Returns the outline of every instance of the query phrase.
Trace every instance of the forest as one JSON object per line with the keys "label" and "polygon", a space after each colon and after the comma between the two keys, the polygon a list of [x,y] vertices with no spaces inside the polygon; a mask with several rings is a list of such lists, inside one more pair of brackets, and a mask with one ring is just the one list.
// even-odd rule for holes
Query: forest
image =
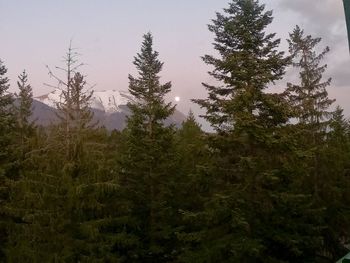
{"label": "forest", "polygon": [[[18,263],[103,262],[181,262],[207,263],[226,262],[269,263],[286,262],[321,263],[334,262],[346,254],[350,248],[350,124],[342,110],[326,92],[332,85],[331,79],[323,77],[328,67],[323,61],[330,49],[322,45],[321,38],[309,35],[297,25],[288,36],[289,51],[281,51],[280,42],[275,33],[268,33],[267,28],[273,21],[273,13],[257,0],[230,0],[230,4],[211,21],[208,28],[214,37],[213,55],[203,55],[203,62],[211,68],[210,77],[215,80],[215,85],[203,83],[208,98],[192,100],[206,112],[203,116],[213,129],[211,133],[202,129],[194,113],[190,112],[180,128],[164,124],[164,120],[174,112],[176,106],[166,100],[166,96],[171,90],[171,82],[162,82],[161,75],[163,64],[153,46],[153,37],[151,33],[144,34],[140,49],[133,62],[138,74],[129,75],[129,91],[134,99],[128,106],[131,112],[124,130],[111,132],[94,122],[88,102],[94,92],[86,88],[87,78],[80,70],[80,62],[73,49],[69,48],[65,56],[64,79],[56,78],[55,72],[50,72],[62,91],[62,101],[56,104],[59,122],[47,127],[39,126],[31,119],[33,92],[26,71],[20,74],[17,81],[18,93],[8,93],[9,83],[5,62],[0,60],[0,262]],[[278,94],[267,89],[284,78],[290,69],[298,73]]]}

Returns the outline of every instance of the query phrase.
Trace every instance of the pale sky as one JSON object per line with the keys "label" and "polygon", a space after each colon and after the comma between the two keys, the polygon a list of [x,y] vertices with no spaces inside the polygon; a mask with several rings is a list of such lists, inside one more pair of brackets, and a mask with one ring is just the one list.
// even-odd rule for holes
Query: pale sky
{"label": "pale sky", "polygon": [[[70,39],[81,54],[80,60],[87,64],[81,71],[88,76],[88,82],[96,85],[96,90],[114,89],[128,90],[128,73],[134,73],[133,58],[140,49],[143,34],[151,30],[154,37],[155,48],[160,54],[160,58],[164,63],[162,81],[172,81],[173,86],[169,101],[179,95],[178,109],[186,114],[191,107],[198,114],[198,106],[191,103],[190,99],[207,97],[201,82],[215,83],[207,73],[210,68],[203,63],[200,57],[206,54],[216,54],[212,48],[213,36],[207,29],[207,25],[215,16],[215,12],[227,7],[229,0],[79,0],[0,0],[0,32],[1,36],[0,47],[0,57],[8,68],[8,75],[12,83],[11,91],[16,91],[16,76],[26,68],[36,97],[52,91],[42,83],[56,83],[48,77],[46,66],[62,66],[61,60],[67,49]],[[282,40],[281,49],[286,49],[286,38],[296,24],[304,28],[306,33],[323,38],[322,46],[329,45],[332,50],[327,57],[328,69],[327,75],[334,78],[328,93],[345,109],[345,113],[350,116],[350,59],[347,41],[344,14],[341,0],[261,0],[268,10],[273,9],[275,18],[268,30],[276,33]],[[277,84],[272,90],[284,89],[286,80],[294,80],[290,72],[285,81]]]}

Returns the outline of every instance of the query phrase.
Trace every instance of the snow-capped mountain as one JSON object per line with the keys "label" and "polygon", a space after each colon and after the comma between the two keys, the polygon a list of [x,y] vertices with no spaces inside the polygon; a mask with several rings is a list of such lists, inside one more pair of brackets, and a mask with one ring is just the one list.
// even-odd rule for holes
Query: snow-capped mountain
{"label": "snow-capped mountain", "polygon": [[[93,95],[90,102],[91,109],[96,109],[108,113],[121,112],[120,106],[125,105],[132,100],[132,96],[127,92],[123,91],[111,90],[107,90],[103,91],[94,91]],[[57,103],[62,101],[62,90],[56,89],[50,93],[37,97],[35,99],[51,107],[56,108]]]}
{"label": "snow-capped mountain", "polygon": [[106,90],[104,91],[95,91],[91,100],[91,108],[98,109],[107,113],[111,113],[115,112],[120,111],[120,110],[119,106],[123,105],[127,105],[128,102],[132,101],[132,97],[128,92],[122,91],[110,90]]}
{"label": "snow-capped mountain", "polygon": [[[116,129],[120,130],[124,128],[126,123],[126,118],[130,113],[129,109],[127,106],[128,102],[132,101],[133,97],[128,92],[115,90],[107,90],[103,91],[94,91],[93,95],[90,102],[90,106],[94,113],[94,118],[99,122],[100,126],[103,126],[110,130]],[[33,119],[37,121],[40,124],[45,126],[58,120],[55,113],[58,104],[62,99],[62,90],[57,89],[49,93],[41,96],[39,96],[34,98],[34,104]],[[165,122],[165,124],[174,124],[179,127],[185,119],[185,115],[176,110],[173,115],[168,118]]]}
{"label": "snow-capped mountain", "polygon": [[54,108],[56,108],[57,103],[61,101],[61,96],[62,92],[58,89],[56,89],[50,93],[37,97],[33,98],[38,101],[39,101],[48,106]]}

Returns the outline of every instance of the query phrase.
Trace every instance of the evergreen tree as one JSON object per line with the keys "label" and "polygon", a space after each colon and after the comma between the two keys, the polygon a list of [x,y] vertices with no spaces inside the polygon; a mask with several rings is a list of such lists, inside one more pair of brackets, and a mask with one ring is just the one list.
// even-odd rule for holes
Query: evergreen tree
{"label": "evergreen tree", "polygon": [[13,102],[13,96],[8,92],[9,86],[9,79],[6,77],[7,69],[2,61],[0,59],[0,262],[5,262],[4,249],[5,244],[7,236],[8,216],[4,208],[8,199],[9,186],[8,181],[9,177],[11,177],[10,168],[11,170],[11,162],[12,156],[11,147],[13,140],[14,117],[10,110]]}
{"label": "evergreen tree", "polygon": [[0,59],[0,175],[2,178],[5,174],[6,168],[6,163],[8,159],[9,154],[8,149],[10,142],[11,130],[13,126],[13,116],[10,111],[10,108],[13,102],[13,96],[8,92],[9,84],[9,79],[6,77],[7,69]]}
{"label": "evergreen tree", "polygon": [[[311,207],[323,212],[318,216],[321,220],[312,227],[322,230],[321,243],[315,249],[318,258],[326,258],[333,262],[344,252],[338,238],[344,234],[345,225],[341,223],[347,211],[342,208],[343,190],[341,184],[347,185],[344,175],[345,168],[344,163],[347,156],[342,148],[347,147],[345,131],[338,128],[346,126],[339,108],[334,116],[337,120],[333,122],[330,118],[333,114],[329,109],[334,100],[328,98],[328,93],[326,89],[331,84],[331,77],[323,81],[323,76],[328,65],[321,65],[323,59],[329,51],[328,46],[318,53],[318,48],[321,38],[314,38],[309,35],[305,35],[303,30],[297,26],[290,35],[289,44],[289,51],[293,58],[293,66],[299,70],[300,83],[296,84],[287,83],[288,88],[285,93],[293,109],[293,117],[298,120],[293,129],[297,139],[296,148],[298,152],[300,165],[303,169],[304,176],[299,177],[299,186],[303,193],[312,197]],[[335,140],[343,140],[344,145],[340,147]],[[335,144],[331,141],[327,142],[327,138],[333,140]]]}
{"label": "evergreen tree", "polygon": [[92,92],[85,92],[85,78],[76,71],[75,60],[71,47],[66,56],[66,71],[67,82],[60,79],[51,73],[59,82],[63,94],[61,100],[58,104],[58,115],[60,122],[56,125],[49,128],[38,142],[26,161],[25,173],[21,179],[14,184],[10,210],[19,219],[11,229],[7,254],[10,262],[107,262],[111,260],[114,241],[106,230],[115,210],[111,199],[116,189],[115,174],[109,172],[105,167],[106,161],[103,155],[105,147],[103,143],[105,139],[100,136],[98,131],[93,130],[92,115],[89,106],[89,102]]}
{"label": "evergreen tree", "polygon": [[318,147],[319,154],[318,155],[319,160],[318,164],[320,192],[320,196],[319,205],[324,207],[324,218],[326,225],[323,230],[323,245],[319,250],[319,254],[327,258],[331,261],[337,260],[348,251],[344,246],[350,241],[350,226],[347,219],[350,217],[350,211],[347,205],[350,199],[349,188],[350,183],[349,176],[350,151],[349,130],[349,122],[344,118],[343,111],[338,105],[329,121],[329,130],[322,148]]}
{"label": "evergreen tree", "polygon": [[9,187],[8,192],[8,199],[4,210],[5,210],[11,219],[8,224],[9,240],[6,247],[7,259],[11,263],[11,258],[8,253],[12,248],[11,246],[13,238],[13,226],[17,223],[24,223],[20,215],[15,212],[17,204],[14,207],[13,198],[17,190],[16,186],[23,178],[25,172],[28,167],[26,167],[27,155],[33,148],[34,144],[33,140],[35,136],[35,128],[34,123],[29,120],[32,113],[32,91],[31,87],[27,82],[27,73],[24,71],[19,77],[17,84],[20,91],[18,95],[16,93],[14,104],[11,108],[14,115],[14,124],[12,132],[13,134],[13,141],[11,146],[12,158],[11,178],[8,178],[8,183]]}
{"label": "evergreen tree", "polygon": [[218,13],[217,17],[208,28],[216,35],[214,47],[220,54],[219,58],[207,55],[203,58],[205,63],[215,67],[210,75],[220,82],[222,86],[215,86],[204,84],[209,94],[207,99],[195,100],[198,104],[206,109],[205,117],[217,132],[208,138],[212,153],[212,162],[208,163],[206,169],[203,173],[211,193],[206,199],[202,211],[184,211],[184,217],[193,222],[193,230],[184,238],[190,241],[182,258],[187,263],[195,259],[199,262],[301,262],[312,262],[313,249],[319,238],[312,228],[308,233],[309,224],[304,224],[317,214],[302,209],[307,203],[307,197],[298,195],[298,191],[292,191],[294,186],[292,165],[295,153],[292,152],[294,140],[288,132],[286,125],[290,117],[290,107],[281,94],[269,94],[264,91],[269,85],[282,78],[285,72],[285,68],[290,62],[290,57],[285,57],[283,52],[277,50],[280,40],[275,38],[275,34],[265,34],[266,27],[272,22],[272,11],[264,11],[265,7],[255,0],[233,0],[223,14]]}
{"label": "evergreen tree", "polygon": [[293,66],[299,70],[300,84],[294,84],[288,83],[288,88],[286,94],[288,95],[290,102],[295,106],[295,116],[299,121],[301,123],[306,124],[317,125],[317,128],[325,130],[326,127],[322,126],[322,123],[330,117],[332,113],[328,112],[330,105],[335,101],[328,98],[328,94],[326,87],[330,85],[331,81],[331,77],[325,81],[321,80],[328,65],[319,65],[329,51],[329,47],[326,47],[319,55],[316,51],[317,46],[320,42],[322,38],[313,38],[309,35],[305,36],[303,30],[298,26],[297,26],[290,35],[290,39],[288,40],[290,53],[293,57]]}
{"label": "evergreen tree", "polygon": [[23,71],[21,75],[18,76],[18,78],[17,85],[19,89],[19,94],[17,95],[16,93],[16,96],[19,101],[17,121],[18,121],[18,125],[20,129],[25,130],[29,130],[33,127],[34,123],[30,121],[30,118],[32,114],[33,94],[32,89],[30,84],[28,84],[28,77],[26,71]]}
{"label": "evergreen tree", "polygon": [[344,111],[338,104],[335,110],[332,114],[332,118],[330,120],[329,126],[330,130],[327,134],[327,140],[333,142],[330,144],[340,146],[346,147],[344,149],[344,153],[346,152],[348,140],[347,142],[347,138],[349,133],[349,123],[347,119],[345,117],[343,111]]}
{"label": "evergreen tree", "polygon": [[123,258],[125,262],[167,262],[172,260],[173,254],[176,250],[175,245],[175,232],[173,228],[173,223],[176,218],[176,212],[172,203],[172,176],[174,168],[173,156],[173,136],[174,132],[172,127],[164,127],[163,121],[174,112],[174,106],[165,102],[165,95],[170,92],[171,82],[161,84],[159,75],[164,64],[158,60],[158,52],[153,50],[153,39],[151,34],[147,33],[144,37],[140,53],[135,57],[134,62],[139,74],[137,78],[129,75],[129,91],[134,97],[134,101],[129,105],[132,115],[128,118],[126,131],[124,131],[125,143],[121,151],[120,166],[120,183],[123,190],[124,210],[123,225],[119,232],[120,241],[117,245],[117,251]]}
{"label": "evergreen tree", "polygon": [[182,124],[181,128],[177,132],[177,139],[176,144],[179,157],[179,167],[184,170],[182,173],[187,175],[194,174],[197,168],[196,166],[200,164],[200,160],[204,158],[205,147],[204,134],[200,126],[197,122],[193,113],[191,109],[188,115],[186,120]]}
{"label": "evergreen tree", "polygon": [[16,94],[17,104],[15,109],[16,115],[16,129],[18,134],[18,138],[17,142],[19,150],[18,153],[19,154],[18,159],[19,162],[23,160],[26,153],[29,149],[28,150],[29,145],[28,145],[30,138],[33,134],[35,129],[35,125],[31,118],[32,113],[33,95],[31,86],[28,83],[28,77],[26,71],[24,71],[18,77],[17,85],[20,93]]}
{"label": "evergreen tree", "polygon": [[208,163],[208,149],[206,143],[206,134],[202,131],[201,127],[197,122],[192,111],[190,111],[186,120],[182,122],[182,126],[177,130],[176,139],[176,150],[177,160],[176,179],[177,183],[176,196],[177,202],[180,206],[182,211],[194,208],[197,209],[201,204],[201,199],[197,191],[193,191],[199,185],[201,180],[199,170],[201,170],[204,165]]}
{"label": "evergreen tree", "polygon": [[80,159],[80,151],[86,135],[94,126],[92,122],[93,114],[90,109],[90,99],[93,94],[93,91],[88,92],[84,91],[86,83],[82,74],[76,71],[67,85],[66,89],[62,90],[62,95],[61,100],[57,105],[58,112],[57,115],[60,120],[60,122],[57,128],[58,142],[65,143],[60,147],[66,151],[64,154],[66,162],[65,164],[73,167],[78,165],[77,163]]}
{"label": "evergreen tree", "polygon": [[260,4],[255,0],[235,0],[230,3],[229,8],[224,9],[225,14],[217,13],[217,17],[209,27],[209,30],[216,35],[214,47],[220,54],[219,58],[209,55],[202,57],[205,63],[214,67],[213,71],[209,73],[213,78],[223,83],[222,87],[203,84],[208,91],[209,95],[207,99],[201,100],[196,100],[196,102],[207,110],[205,117],[217,131],[221,132],[230,131],[234,126],[236,130],[243,127],[247,122],[253,124],[256,120],[264,99],[263,92],[267,85],[277,80],[281,79],[285,71],[285,66],[289,63],[289,59],[283,57],[283,53],[277,50],[280,40],[275,38],[275,34],[265,34],[264,30],[272,21],[272,11],[264,11],[265,6]]}

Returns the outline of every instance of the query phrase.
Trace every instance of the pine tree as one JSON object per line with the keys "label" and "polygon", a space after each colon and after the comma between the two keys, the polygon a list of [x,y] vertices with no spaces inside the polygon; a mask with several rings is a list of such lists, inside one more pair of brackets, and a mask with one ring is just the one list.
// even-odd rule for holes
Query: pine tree
{"label": "pine tree", "polygon": [[344,151],[347,147],[347,143],[348,143],[347,139],[349,132],[349,123],[347,119],[346,119],[344,115],[344,111],[338,104],[335,110],[332,114],[332,118],[330,120],[329,126],[330,130],[327,134],[327,140],[332,141],[332,145],[343,146],[345,147]]}
{"label": "pine tree", "polygon": [[118,188],[115,172],[111,172],[104,154],[106,150],[105,138],[96,128],[96,124],[93,120],[93,114],[90,107],[90,100],[94,91],[87,91],[85,77],[75,70],[79,67],[72,48],[70,48],[66,56],[67,68],[67,85],[62,91],[62,100],[57,105],[60,122],[55,132],[56,137],[53,141],[57,153],[62,157],[62,166],[63,188],[66,192],[63,201],[68,200],[65,205],[63,220],[68,219],[66,237],[71,241],[71,245],[65,247],[64,257],[75,262],[81,260],[92,260],[96,262],[103,262],[117,260],[113,252],[116,241],[116,237],[111,234],[111,223],[117,210],[114,199]]}
{"label": "pine tree", "polygon": [[217,17],[208,28],[216,35],[214,47],[219,53],[219,58],[207,55],[203,58],[205,63],[215,67],[209,74],[222,84],[221,86],[204,85],[209,94],[207,99],[194,100],[206,110],[205,117],[217,132],[208,137],[212,155],[212,161],[208,163],[202,175],[206,177],[210,195],[205,198],[202,211],[184,211],[184,217],[193,223],[192,232],[185,236],[191,245],[186,247],[186,253],[181,256],[187,263],[197,258],[197,262],[301,262],[309,262],[318,237],[313,231],[305,232],[310,226],[305,223],[318,213],[301,209],[308,203],[308,198],[293,190],[294,185],[292,165],[295,153],[293,153],[294,139],[288,131],[287,124],[290,117],[290,107],[281,94],[271,94],[264,91],[267,87],[283,77],[286,67],[290,62],[290,57],[285,57],[284,53],[277,50],[280,40],[275,38],[275,34],[265,34],[266,27],[272,22],[272,11],[264,11],[265,7],[255,0],[233,0],[223,14],[218,13]]}
{"label": "pine tree", "polygon": [[18,151],[19,156],[18,157],[18,162],[23,161],[25,153],[29,151],[28,147],[29,141],[35,130],[35,125],[33,120],[31,120],[33,99],[32,87],[28,83],[28,77],[26,71],[24,71],[18,77],[17,85],[19,89],[19,93],[15,95],[17,100],[15,109],[16,115],[16,130],[18,134],[18,138],[17,142],[19,150]]}
{"label": "pine tree", "polygon": [[111,199],[116,189],[115,174],[108,172],[103,154],[105,147],[98,131],[93,130],[92,114],[89,107],[89,102],[92,92],[85,92],[86,83],[83,75],[77,72],[76,61],[70,47],[67,54],[65,74],[67,81],[63,81],[51,72],[52,76],[58,80],[63,95],[57,106],[59,123],[48,129],[28,156],[23,176],[14,186],[11,205],[9,209],[20,219],[12,226],[7,252],[8,258],[13,262],[104,262],[111,260],[114,241],[106,230],[115,210]]}
{"label": "pine tree", "polygon": [[60,147],[66,151],[64,154],[66,161],[66,165],[71,164],[72,166],[76,166],[77,162],[80,158],[80,152],[84,138],[87,132],[93,128],[93,114],[90,109],[90,99],[93,95],[93,91],[88,92],[84,91],[86,83],[82,74],[78,72],[76,72],[69,82],[66,89],[62,90],[62,95],[61,100],[57,105],[58,112],[57,115],[60,121],[60,122],[57,128],[58,142],[65,143]]}
{"label": "pine tree", "polygon": [[174,168],[173,156],[173,136],[174,132],[172,127],[165,127],[163,121],[174,112],[174,106],[165,102],[165,95],[170,92],[171,82],[161,84],[159,75],[164,64],[158,60],[158,52],[153,50],[153,37],[149,32],[144,37],[140,53],[134,58],[134,64],[138,71],[138,78],[129,75],[129,92],[134,96],[134,100],[129,106],[132,113],[127,122],[127,127],[124,132],[125,144],[121,153],[120,166],[121,171],[120,183],[124,193],[124,210],[128,211],[122,221],[124,226],[119,234],[120,240],[117,246],[117,252],[124,258],[125,262],[167,262],[172,260],[172,254],[175,250],[175,232],[172,226],[176,216],[171,199],[172,176]]}
{"label": "pine tree", "polygon": [[321,158],[322,153],[325,149],[325,142],[327,130],[329,126],[329,119],[332,114],[329,109],[334,100],[328,99],[328,94],[326,88],[331,84],[331,77],[323,82],[323,75],[328,65],[320,65],[325,56],[329,51],[328,46],[318,54],[317,47],[322,38],[314,38],[309,35],[305,35],[303,30],[297,26],[290,35],[289,44],[289,51],[293,58],[293,66],[299,70],[299,74],[300,84],[295,84],[287,83],[288,88],[285,93],[290,102],[293,106],[294,116],[298,121],[295,128],[299,138],[299,151],[303,152],[304,156],[305,170],[308,175],[304,180],[305,187],[312,190],[312,194],[317,201],[321,198],[323,181],[321,167]]}
{"label": "pine tree", "polygon": [[12,95],[8,92],[9,84],[9,79],[6,77],[7,69],[0,59],[0,150],[0,174],[1,178],[5,173],[6,167],[6,161],[9,155],[8,148],[10,140],[11,133],[11,129],[13,126],[13,117],[10,111],[10,107],[13,103],[13,99]]}
{"label": "pine tree", "polygon": [[15,96],[17,97],[19,101],[18,112],[18,124],[19,128],[24,130],[32,128],[34,124],[30,120],[30,118],[32,114],[33,94],[31,86],[28,83],[28,77],[26,71],[23,71],[21,75],[18,76],[18,78],[17,85],[19,89],[19,94]]}
{"label": "pine tree", "polygon": [[[187,258],[188,254],[191,254],[192,249],[192,245],[197,243],[198,239],[201,235],[203,224],[198,218],[198,216],[193,216],[198,212],[204,211],[203,205],[207,199],[210,189],[208,181],[206,168],[211,161],[212,154],[207,144],[207,138],[209,135],[202,131],[201,126],[198,124],[192,111],[190,111],[187,118],[177,132],[176,141],[176,147],[178,167],[176,180],[177,182],[176,194],[174,197],[179,205],[179,211],[181,215],[180,228],[177,233],[177,237],[181,244],[180,249],[181,252],[179,258],[179,262],[188,261],[194,261],[201,262],[201,258],[196,254],[192,257]],[[195,232],[199,230],[199,234]]]}
{"label": "pine tree", "polygon": [[193,113],[191,109],[186,120],[182,124],[181,128],[177,132],[177,142],[176,142],[179,158],[179,167],[185,171],[182,172],[188,175],[195,173],[197,168],[196,166],[200,163],[200,160],[204,158],[205,146],[204,137],[204,133],[201,128],[201,127],[197,122]]}
{"label": "pine tree", "polygon": [[24,71],[19,77],[17,84],[20,91],[18,95],[14,94],[16,99],[10,110],[13,112],[13,119],[14,123],[12,131],[13,135],[13,141],[11,146],[12,158],[11,178],[8,178],[8,199],[4,210],[10,218],[7,229],[9,234],[8,239],[8,243],[6,247],[7,260],[11,262],[11,257],[9,257],[8,251],[12,249],[11,244],[13,237],[13,227],[16,223],[23,223],[21,216],[15,212],[17,205],[13,206],[13,198],[17,190],[16,187],[18,183],[22,180],[26,169],[27,154],[32,150],[33,144],[33,140],[35,136],[35,128],[34,123],[29,120],[32,113],[32,91],[31,87],[27,82],[27,73]]}
{"label": "pine tree", "polygon": [[324,241],[319,253],[333,261],[337,260],[343,255],[347,253],[347,250],[343,244],[347,244],[350,238],[350,226],[347,219],[350,215],[350,211],[347,205],[350,199],[349,189],[350,181],[348,176],[350,156],[349,123],[345,118],[343,114],[343,109],[337,106],[329,121],[329,127],[323,147],[318,146],[318,156],[319,160],[318,165],[320,184],[321,200],[319,201],[320,205],[324,206],[324,219],[327,225],[323,230],[323,237]]}
{"label": "pine tree", "polygon": [[214,47],[220,54],[219,58],[209,55],[202,57],[205,63],[214,67],[213,71],[209,73],[213,78],[223,83],[222,87],[203,84],[208,91],[209,95],[207,99],[201,100],[196,100],[196,102],[207,110],[205,117],[217,131],[221,132],[230,131],[234,126],[236,130],[248,123],[254,123],[260,106],[263,104],[263,90],[270,84],[277,80],[281,79],[285,71],[285,66],[289,63],[289,59],[283,57],[283,53],[277,50],[280,40],[275,38],[275,34],[265,34],[264,30],[272,21],[272,11],[264,12],[264,5],[260,5],[258,1],[254,0],[235,0],[230,3],[229,8],[224,9],[225,14],[217,13],[217,17],[209,27],[209,30],[216,35]]}
{"label": "pine tree", "polygon": [[319,156],[326,134],[329,123],[329,119],[332,113],[328,109],[334,101],[328,98],[328,93],[326,89],[331,83],[331,77],[323,82],[323,75],[328,65],[320,65],[325,56],[330,51],[329,47],[324,48],[318,55],[317,50],[318,45],[321,41],[321,38],[314,38],[309,35],[305,35],[303,30],[297,25],[288,39],[290,53],[293,57],[293,66],[299,70],[299,74],[300,84],[287,83],[288,88],[285,93],[290,102],[293,106],[294,116],[298,121],[298,132],[301,139],[300,143],[303,147],[306,155],[310,157],[308,161],[310,163],[312,182],[309,183],[309,187],[313,188],[316,196],[319,194]]}
{"label": "pine tree", "polygon": [[203,166],[207,164],[209,160],[208,148],[206,144],[206,134],[202,131],[201,127],[197,122],[192,111],[190,111],[186,120],[182,122],[182,126],[177,130],[176,139],[176,156],[177,161],[176,178],[177,184],[176,195],[177,203],[180,204],[180,209],[183,211],[200,208],[201,204],[201,199],[199,193],[200,190],[195,191],[193,190],[200,186],[201,180],[199,171],[201,170]]}
{"label": "pine tree", "polygon": [[[330,125],[332,123],[331,118],[333,114],[330,107],[334,101],[328,97],[327,87],[331,85],[331,77],[323,81],[323,76],[328,65],[321,65],[323,59],[329,51],[328,46],[318,53],[318,47],[322,38],[314,38],[309,35],[305,35],[303,30],[297,25],[289,37],[289,51],[293,58],[293,65],[299,72],[300,83],[296,84],[288,83],[286,93],[293,110],[293,117],[298,120],[293,129],[297,139],[296,147],[299,157],[299,166],[303,168],[303,176],[298,177],[300,190],[306,195],[310,195],[312,199],[309,207],[323,212],[317,217],[321,220],[312,226],[321,230],[321,243],[314,249],[318,257],[324,257],[334,262],[343,252],[338,237],[345,234],[340,232],[345,228],[342,222],[346,213],[342,207],[343,190],[339,182],[347,185],[344,175],[344,162],[346,155],[340,154],[343,150],[330,142],[327,142],[327,137],[335,139],[334,132]],[[339,122],[343,122],[339,108],[336,115]],[[338,140],[345,136],[337,134]],[[331,125],[336,125],[336,121]],[[343,124],[338,123],[341,127]]]}
{"label": "pine tree", "polygon": [[4,248],[7,236],[7,230],[9,217],[4,208],[8,200],[9,186],[8,180],[11,175],[10,171],[11,167],[12,155],[11,147],[13,140],[14,117],[10,110],[12,106],[13,100],[13,96],[8,92],[9,86],[9,79],[6,77],[7,69],[2,61],[0,59],[0,262],[5,262]]}
{"label": "pine tree", "polygon": [[326,65],[320,65],[321,62],[330,49],[327,47],[319,54],[316,53],[316,49],[322,38],[313,38],[309,35],[305,36],[303,30],[298,26],[297,26],[290,35],[290,39],[288,40],[290,53],[293,57],[293,66],[299,70],[300,84],[294,84],[288,83],[287,95],[295,108],[295,117],[303,124],[318,125],[318,128],[325,130],[326,127],[321,127],[322,123],[331,116],[331,112],[328,111],[330,106],[334,101],[328,98],[328,94],[326,89],[331,83],[331,78],[329,78],[325,81],[322,81],[323,74],[328,66]]}

